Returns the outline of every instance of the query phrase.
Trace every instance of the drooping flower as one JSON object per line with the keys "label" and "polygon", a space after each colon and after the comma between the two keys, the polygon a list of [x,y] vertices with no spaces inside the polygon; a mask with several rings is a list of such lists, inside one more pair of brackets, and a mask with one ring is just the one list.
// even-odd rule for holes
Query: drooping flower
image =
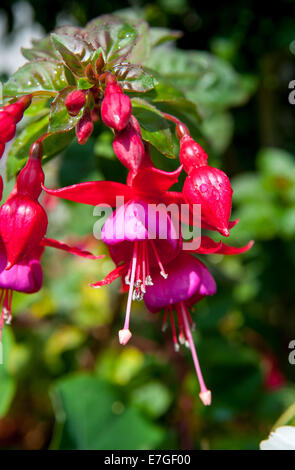
{"label": "drooping flower", "polygon": [[44,180],[44,175],[41,164],[42,144],[34,143],[31,149],[29,158],[25,166],[18,176],[15,189],[0,210],[0,234],[4,243],[7,255],[7,265],[6,269],[10,269],[13,265],[28,257],[33,250],[39,245],[47,230],[47,217],[46,213],[38,201],[38,198],[41,192],[41,185]]}
{"label": "drooping flower", "polygon": [[[96,205],[109,205],[114,208],[116,204],[116,197],[120,196],[124,198],[124,204],[115,211],[106,222],[102,232],[102,239],[109,247],[110,253],[117,266],[104,280],[90,285],[94,287],[100,287],[111,282],[121,276],[129,285],[129,289],[125,322],[124,327],[119,333],[120,344],[126,344],[130,338],[129,322],[132,299],[141,299],[148,286],[152,284],[150,273],[150,268],[156,266],[162,276],[166,278],[165,264],[171,260],[178,252],[180,248],[181,235],[179,235],[167,211],[156,211],[152,204],[166,203],[169,188],[177,182],[182,166],[173,172],[167,172],[148,166],[138,169],[128,181],[127,185],[114,182],[98,181],[78,184],[55,190],[44,189],[50,194],[81,203]],[[161,237],[165,229],[165,234]]]}
{"label": "drooping flower", "polygon": [[110,74],[108,74],[106,78],[106,86],[103,100],[101,106],[101,116],[102,120],[106,126],[113,128],[116,132],[122,131],[128,124],[130,117],[131,117],[132,107],[130,98],[126,95],[125,95],[120,87],[117,83],[115,77]]}

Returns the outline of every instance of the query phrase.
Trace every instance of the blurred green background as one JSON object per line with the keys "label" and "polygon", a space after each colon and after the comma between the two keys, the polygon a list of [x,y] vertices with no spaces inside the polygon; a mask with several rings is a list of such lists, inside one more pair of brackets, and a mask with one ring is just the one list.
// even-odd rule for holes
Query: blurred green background
{"label": "blurred green background", "polygon": [[[35,295],[14,295],[14,327],[6,327],[3,340],[5,363],[0,368],[0,449],[256,449],[275,423],[295,425],[295,366],[288,362],[289,344],[295,337],[294,275],[295,271],[295,107],[288,103],[289,82],[295,79],[295,30],[294,1],[281,1],[265,6],[250,1],[226,2],[218,10],[209,2],[190,2],[186,0],[168,0],[127,2],[111,0],[105,2],[56,0],[20,2],[2,0],[0,14],[1,47],[0,56],[2,79],[11,73],[18,59],[6,62],[7,47],[18,49],[28,37],[42,34],[65,22],[72,22],[83,25],[95,16],[131,7],[142,14],[150,25],[184,31],[184,35],[177,41],[177,48],[195,51],[188,67],[183,53],[174,54],[169,47],[152,56],[149,64],[168,77],[174,72],[174,81],[198,107],[203,117],[202,129],[210,152],[210,164],[220,166],[230,175],[234,191],[234,216],[242,220],[232,231],[230,242],[238,244],[255,238],[254,248],[244,256],[226,257],[212,255],[205,258],[218,283],[218,294],[196,306],[194,314],[196,326],[195,338],[206,381],[213,392],[213,405],[205,409],[198,398],[198,387],[189,352],[174,353],[169,332],[162,334],[160,316],[148,314],[141,302],[133,306],[132,320],[135,333],[129,345],[123,348],[118,345],[117,332],[121,327],[126,299],[119,292],[119,284],[98,290],[90,289],[87,284],[104,276],[113,266],[109,259],[96,262],[75,258],[47,249],[43,260],[45,283],[43,290]],[[47,186],[65,185],[98,177],[124,181],[122,167],[112,154],[110,133],[99,127],[84,148],[73,143],[61,157],[49,163],[46,170]],[[42,200],[49,212],[50,236],[73,242],[81,236],[97,254],[105,249],[91,236],[94,220],[91,207],[60,202],[47,197]],[[167,169],[175,168],[177,162],[156,156],[158,165]],[[209,66],[202,68],[203,54],[210,53]]]}

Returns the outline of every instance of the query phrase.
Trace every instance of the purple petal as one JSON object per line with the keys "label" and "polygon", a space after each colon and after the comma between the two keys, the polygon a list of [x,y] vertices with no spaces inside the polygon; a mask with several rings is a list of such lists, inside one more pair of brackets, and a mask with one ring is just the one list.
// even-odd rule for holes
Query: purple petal
{"label": "purple petal", "polygon": [[159,272],[152,272],[153,286],[149,286],[144,297],[145,303],[148,309],[152,312],[156,312],[161,309],[182,301],[188,301],[193,298],[196,294],[201,298],[207,295],[213,295],[216,291],[216,287],[214,279],[206,267],[196,258],[188,254],[180,253],[166,268],[168,275],[168,279],[163,279]]}

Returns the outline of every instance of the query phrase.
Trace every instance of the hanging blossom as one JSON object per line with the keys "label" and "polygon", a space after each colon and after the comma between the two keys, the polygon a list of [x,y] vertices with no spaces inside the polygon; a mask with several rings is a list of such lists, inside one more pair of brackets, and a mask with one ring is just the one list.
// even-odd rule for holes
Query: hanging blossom
{"label": "hanging blossom", "polygon": [[[220,241],[216,242],[206,236],[199,237],[195,246],[200,246],[197,250],[183,251],[180,222],[190,225],[198,224],[199,228],[216,231],[225,236],[229,236],[229,231],[238,221],[230,221],[232,202],[232,189],[228,178],[224,172],[207,164],[208,156],[201,146],[193,140],[187,127],[174,116],[162,113],[164,117],[176,124],[176,135],[180,141],[180,167],[173,172],[165,172],[154,167],[149,152],[149,144],[143,141],[139,123],[132,114],[131,100],[122,90],[115,77],[109,72],[100,73],[105,64],[101,53],[93,71],[90,63],[86,68],[86,74],[93,87],[86,90],[73,90],[66,97],[65,106],[70,116],[79,116],[75,129],[78,144],[84,145],[93,132],[95,121],[100,120],[114,132],[113,149],[118,159],[128,170],[126,184],[109,181],[92,181],[54,190],[44,187],[44,175],[41,165],[43,150],[41,137],[32,146],[27,164],[18,176],[15,187],[0,211],[0,335],[5,321],[10,323],[12,295],[13,291],[29,293],[37,292],[42,286],[42,273],[41,260],[45,245],[97,260],[91,253],[46,237],[48,220],[46,212],[38,200],[42,189],[51,195],[85,204],[117,207],[115,212],[108,217],[101,231],[101,239],[107,245],[110,255],[116,266],[103,280],[90,284],[95,289],[121,278],[123,290],[128,292],[125,322],[119,333],[119,342],[125,346],[131,337],[130,320],[132,301],[144,299],[147,308],[154,313],[164,309],[164,326],[170,320],[174,346],[177,351],[180,343],[190,348],[200,386],[200,398],[205,405],[211,404],[211,393],[205,385],[191,331],[193,324],[191,316],[192,307],[206,296],[213,295],[216,291],[215,281],[205,265],[193,255],[216,253],[227,255],[242,253],[250,249],[253,241],[240,248],[232,247]],[[16,124],[22,117],[31,100],[30,95],[0,109],[0,158],[4,152],[5,144],[15,136]],[[184,203],[189,206],[188,214],[181,212],[181,220],[175,221],[164,207],[174,203],[180,209]],[[187,174],[182,191],[170,191],[183,169]],[[201,220],[194,216],[195,204],[201,205]],[[118,198],[121,198],[121,205],[117,206]],[[2,194],[2,178],[0,188]]]}
{"label": "hanging blossom", "polygon": [[[169,203],[169,189],[178,179],[182,166],[173,172],[166,172],[158,169],[153,166],[147,149],[142,142],[138,124],[133,115],[126,132],[115,137],[114,147],[121,160],[129,166],[129,172],[126,185],[120,183],[104,181],[95,181],[78,184],[55,190],[44,188],[47,193],[66,199],[90,205],[108,205],[115,208],[117,196],[124,198],[124,204],[115,211],[106,221],[101,234],[102,241],[108,245],[110,254],[117,267],[104,280],[91,284],[92,287],[100,287],[122,276],[125,285],[129,286],[126,314],[124,326],[119,332],[119,340],[124,346],[132,336],[129,327],[132,300],[142,300],[144,294],[153,281],[150,270],[156,266],[162,277],[168,277],[164,266],[179,252],[181,244],[181,236],[177,236],[177,230],[166,210],[156,211],[150,204]],[[128,131],[131,136],[131,145],[123,145],[128,139]],[[117,148],[118,138],[121,143]],[[162,237],[163,233],[167,234],[166,238]]]}
{"label": "hanging blossom", "polygon": [[[45,246],[53,247],[76,255],[93,259],[100,258],[85,250],[75,247],[71,247],[64,243],[50,238],[45,237],[47,226],[47,214],[38,201],[42,189],[41,185],[44,180],[44,174],[41,166],[42,150],[42,142],[35,142],[31,148],[27,163],[17,178],[16,184],[4,205],[0,208],[0,306],[1,310],[0,319],[0,341],[4,323],[10,323],[12,317],[11,313],[13,292],[34,293],[41,289],[43,281],[42,267],[40,262]],[[3,186],[1,177],[1,199]]]}

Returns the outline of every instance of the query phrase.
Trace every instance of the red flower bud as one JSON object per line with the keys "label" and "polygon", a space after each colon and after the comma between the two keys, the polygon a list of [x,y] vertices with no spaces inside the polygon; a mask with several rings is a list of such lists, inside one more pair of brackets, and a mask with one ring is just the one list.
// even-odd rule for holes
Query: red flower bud
{"label": "red flower bud", "polygon": [[39,157],[42,148],[42,144],[34,143],[28,161],[26,165],[20,173],[17,179],[17,187],[13,196],[8,198],[7,202],[0,208],[0,233],[6,250],[8,263],[6,269],[10,269],[14,265],[26,257],[39,245],[47,230],[47,217],[46,213],[38,201],[38,197],[41,191],[41,184],[44,180],[44,174],[41,167],[41,162]]}
{"label": "red flower bud", "polygon": [[88,108],[86,110],[85,108],[83,115],[79,121],[76,127],[76,134],[78,141],[79,144],[82,145],[86,143],[88,139],[91,135],[93,131],[93,124],[90,112]]}
{"label": "red flower bud", "polygon": [[24,112],[30,105],[32,100],[32,96],[31,95],[28,95],[21,97],[18,101],[10,105],[5,106],[4,110],[11,115],[14,119],[15,123],[17,123],[22,119]]}
{"label": "red flower bud", "polygon": [[65,105],[69,114],[72,116],[76,116],[80,111],[85,104],[86,100],[84,92],[80,90],[75,90],[70,93],[69,94],[65,100]]}
{"label": "red flower bud", "polygon": [[1,158],[2,157],[5,150],[5,143],[1,143],[0,141],[0,160]]}
{"label": "red flower bud", "polygon": [[0,201],[1,201],[3,193],[3,180],[1,174],[0,176]]}
{"label": "red flower bud", "polygon": [[201,166],[201,167],[193,169],[187,177],[184,184],[183,192],[186,199],[190,204],[201,204],[201,220],[205,227],[212,230],[216,230],[225,236],[229,236],[229,219],[231,214],[232,196],[233,192],[228,177],[221,170],[208,166]]}
{"label": "red flower bud", "polygon": [[207,155],[201,146],[188,135],[181,138],[180,144],[180,156],[179,154],[180,161],[183,166],[184,170],[189,174],[194,168],[197,168],[202,166],[207,165],[207,161],[208,157]]}
{"label": "red flower bud", "polygon": [[101,118],[105,125],[112,128],[116,131],[122,131],[128,124],[131,115],[132,109],[131,101],[129,97],[123,93],[119,85],[118,85],[112,81],[108,82],[105,91],[104,98],[101,105]]}
{"label": "red flower bud", "polygon": [[140,130],[137,120],[133,116],[126,128],[115,136],[113,143],[113,149],[117,157],[121,162],[125,166],[132,172],[136,172],[143,164],[147,157],[149,160],[149,156],[146,156],[144,145],[141,136],[136,129]]}
{"label": "red flower bud", "polygon": [[14,119],[4,108],[0,113],[0,140],[3,144],[9,141],[15,136],[16,128],[16,127]]}

